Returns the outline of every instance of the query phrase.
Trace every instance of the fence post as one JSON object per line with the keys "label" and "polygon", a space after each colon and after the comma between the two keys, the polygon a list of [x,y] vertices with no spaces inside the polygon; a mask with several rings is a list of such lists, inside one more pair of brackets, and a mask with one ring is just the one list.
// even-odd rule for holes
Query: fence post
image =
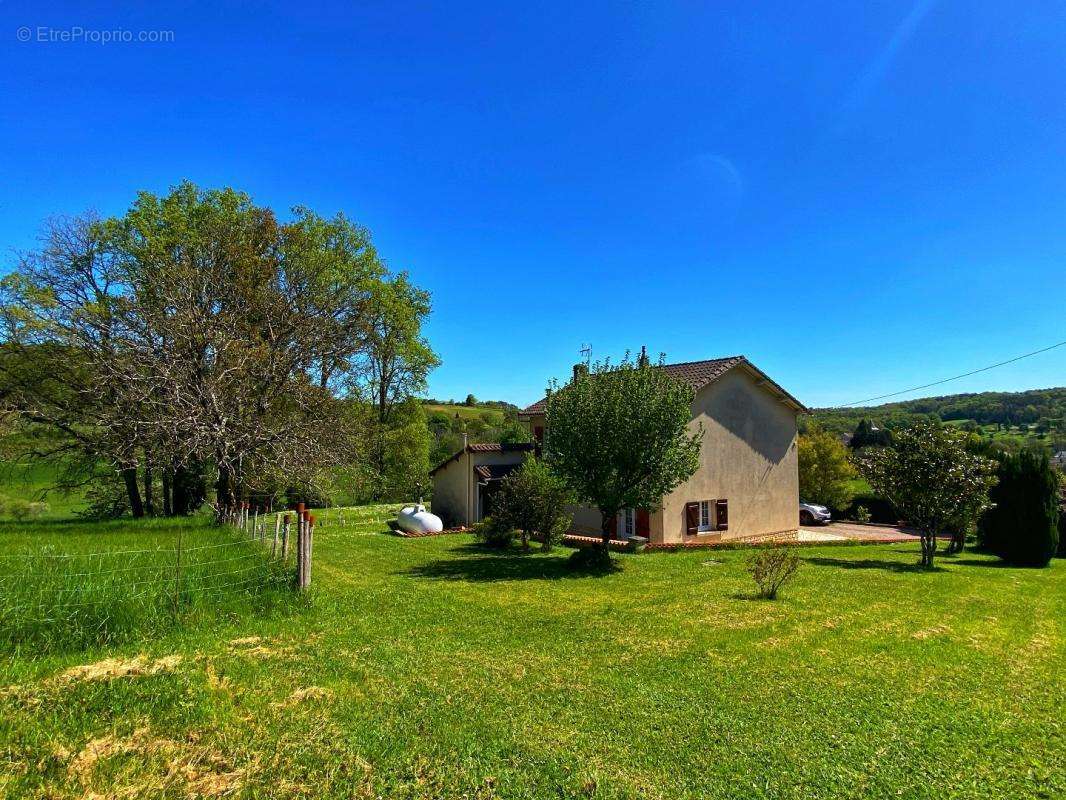
{"label": "fence post", "polygon": [[290,516],[287,512],[283,516],[282,554],[282,558],[284,562],[287,562],[289,551]]}
{"label": "fence post", "polygon": [[315,516],[309,514],[308,519],[307,544],[306,573],[306,585],[309,586],[311,582],[311,577],[313,561],[313,537],[316,520]]}
{"label": "fence post", "polygon": [[257,505],[254,514],[252,529],[252,534],[254,539],[259,539],[259,510]]}
{"label": "fence post", "polygon": [[305,590],[309,584],[310,573],[309,568],[310,547],[309,549],[310,515],[305,509],[300,516],[298,523],[297,556],[298,562],[298,586],[301,591]]}
{"label": "fence post", "polygon": [[181,560],[182,548],[182,529],[179,525],[178,530],[176,549],[175,576],[174,599],[174,611],[175,617],[178,615],[180,607]]}
{"label": "fence post", "polygon": [[280,514],[275,515],[276,521],[272,549],[272,559],[277,559],[281,521],[282,518]]}
{"label": "fence post", "polygon": [[298,588],[303,591],[304,585],[304,512],[298,510],[296,520],[296,546],[297,578]]}

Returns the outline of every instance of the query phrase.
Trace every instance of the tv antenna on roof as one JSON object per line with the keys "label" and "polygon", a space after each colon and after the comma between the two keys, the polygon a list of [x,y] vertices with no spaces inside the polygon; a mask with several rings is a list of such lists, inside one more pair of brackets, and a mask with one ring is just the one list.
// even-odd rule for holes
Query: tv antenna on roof
{"label": "tv antenna on roof", "polygon": [[590,344],[583,343],[579,351],[580,355],[583,357],[584,363],[588,366],[590,362],[592,349]]}

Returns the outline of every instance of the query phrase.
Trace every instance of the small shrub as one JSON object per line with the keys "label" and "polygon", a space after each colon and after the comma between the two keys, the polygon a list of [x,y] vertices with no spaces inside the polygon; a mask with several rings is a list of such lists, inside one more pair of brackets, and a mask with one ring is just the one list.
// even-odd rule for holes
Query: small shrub
{"label": "small shrub", "polygon": [[28,518],[31,514],[31,503],[21,499],[12,499],[7,502],[6,506],[8,514],[16,521],[21,522]]}
{"label": "small shrub", "polygon": [[863,523],[869,523],[871,520],[871,513],[864,505],[858,505],[855,509],[855,516],[857,521]]}
{"label": "small shrub", "polygon": [[105,475],[92,482],[85,494],[86,505],[84,509],[74,512],[79,516],[89,520],[98,521],[116,519],[130,512],[129,497],[125,485],[113,475]]}
{"label": "small shrub", "polygon": [[605,573],[618,571],[620,568],[607,549],[597,546],[578,548],[572,553],[567,562],[570,569],[576,571],[592,573]]}
{"label": "small shrub", "polygon": [[892,504],[884,498],[868,493],[858,495],[846,509],[841,509],[841,513],[833,515],[849,519],[858,519],[857,515],[859,506],[864,507],[871,517],[868,521],[881,524],[896,524],[900,518]]}
{"label": "small shrub", "polygon": [[535,458],[528,458],[522,467],[505,478],[496,499],[494,515],[501,523],[521,531],[523,549],[528,548],[528,536],[538,533],[543,543],[543,550],[547,551],[562,538],[569,528],[573,519],[566,509],[576,501],[574,494],[563,479],[555,473],[547,463]]}
{"label": "small shrub", "polygon": [[495,549],[505,549],[510,547],[516,536],[516,532],[514,528],[492,517],[487,517],[473,526],[472,532],[482,545]]}
{"label": "small shrub", "polygon": [[776,599],[779,589],[795,575],[800,563],[799,558],[786,547],[776,547],[757,551],[749,557],[747,567],[758,588],[757,596],[771,600]]}
{"label": "small shrub", "polygon": [[28,517],[31,519],[36,520],[49,510],[49,505],[45,502],[30,502],[29,505]]}

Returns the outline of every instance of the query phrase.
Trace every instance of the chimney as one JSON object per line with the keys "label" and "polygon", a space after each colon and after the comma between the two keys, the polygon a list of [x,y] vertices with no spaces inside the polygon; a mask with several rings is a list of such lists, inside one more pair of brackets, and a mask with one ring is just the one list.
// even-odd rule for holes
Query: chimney
{"label": "chimney", "polygon": [[573,365],[573,377],[576,381],[579,377],[587,375],[589,370],[587,365],[583,363],[578,363]]}

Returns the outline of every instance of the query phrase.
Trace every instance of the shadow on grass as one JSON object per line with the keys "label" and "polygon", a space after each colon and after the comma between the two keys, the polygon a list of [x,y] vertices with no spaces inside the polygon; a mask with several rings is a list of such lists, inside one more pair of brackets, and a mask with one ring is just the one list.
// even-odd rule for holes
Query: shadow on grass
{"label": "shadow on grass", "polygon": [[396,574],[425,579],[482,582],[529,580],[554,580],[572,578],[603,577],[621,571],[621,566],[613,559],[608,566],[574,564],[567,556],[568,551],[553,551],[552,555],[538,556],[517,551],[494,551],[485,549],[475,544],[464,544],[450,550],[461,557],[436,560],[414,567]]}
{"label": "shadow on grass", "polygon": [[[900,573],[923,573],[943,571],[943,568],[935,565],[931,568],[926,568],[917,563],[911,563],[874,559],[864,559],[854,560],[819,557],[807,557],[802,560],[814,565],[836,567],[844,569],[874,569]],[[963,563],[955,561],[952,563]]]}
{"label": "shadow on grass", "polygon": [[951,562],[959,565],[980,567],[999,568],[1010,568],[1019,569],[1032,568],[1037,569],[1040,567],[1034,567],[1023,565],[1011,564],[1005,561],[999,559],[991,560],[981,560],[969,558],[960,558]]}

